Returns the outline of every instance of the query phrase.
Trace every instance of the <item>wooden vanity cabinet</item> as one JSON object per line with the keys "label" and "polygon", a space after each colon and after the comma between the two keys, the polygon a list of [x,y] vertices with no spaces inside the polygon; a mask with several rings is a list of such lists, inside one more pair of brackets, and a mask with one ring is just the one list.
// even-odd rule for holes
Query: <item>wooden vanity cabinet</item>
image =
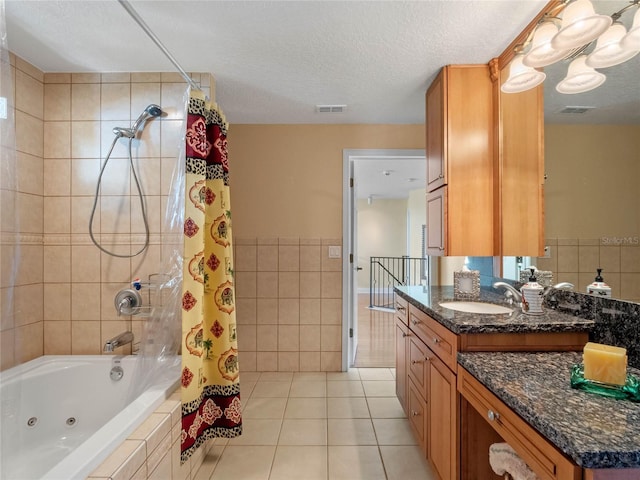
{"label": "wooden vanity cabinet", "polygon": [[493,111],[492,84],[488,65],[450,65],[443,68],[426,92],[427,217],[427,255],[459,255],[490,256],[494,254],[493,231],[493,206],[494,202],[493,181]]}
{"label": "wooden vanity cabinet", "polygon": [[396,318],[395,323],[395,342],[396,347],[395,352],[396,358],[395,362],[396,366],[396,395],[405,413],[408,414],[408,383],[407,364],[408,366],[407,356],[409,340],[409,330],[406,324],[400,319]]}

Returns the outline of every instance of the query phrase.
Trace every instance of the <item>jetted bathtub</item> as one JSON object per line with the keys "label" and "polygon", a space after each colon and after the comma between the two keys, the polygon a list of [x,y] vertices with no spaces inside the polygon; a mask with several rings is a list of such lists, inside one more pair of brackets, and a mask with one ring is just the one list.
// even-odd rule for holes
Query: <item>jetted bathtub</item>
{"label": "jetted bathtub", "polygon": [[[142,367],[142,356],[79,356],[44,356],[0,373],[0,433],[1,437],[0,478],[15,480],[55,479],[65,480],[84,479],[139,425],[177,388],[180,369],[180,357],[173,357],[163,362],[158,370],[161,378],[143,392],[136,391],[147,379],[145,374],[135,370]],[[112,372],[113,366],[122,368],[122,376],[117,368]]]}

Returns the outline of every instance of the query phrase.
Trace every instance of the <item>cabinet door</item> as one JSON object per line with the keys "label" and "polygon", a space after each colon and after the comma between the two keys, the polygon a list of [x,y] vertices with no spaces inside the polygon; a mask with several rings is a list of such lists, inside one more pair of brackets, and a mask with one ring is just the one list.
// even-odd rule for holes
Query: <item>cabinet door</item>
{"label": "cabinet door", "polygon": [[427,91],[425,100],[426,108],[426,146],[427,168],[427,192],[432,191],[446,184],[446,170],[447,166],[446,149],[446,99],[447,69],[443,68],[440,73],[433,82]]}
{"label": "cabinet door", "polygon": [[456,386],[456,375],[441,361],[436,357],[429,362],[429,383],[427,400],[429,425],[427,436],[427,457],[441,480],[457,480],[458,476],[459,440],[458,427],[459,410]]}
{"label": "cabinet door", "polygon": [[409,328],[401,321],[403,320],[397,318],[395,331],[396,341],[396,395],[405,413],[408,411],[408,401],[407,397],[408,393],[408,373],[407,368],[408,360],[407,349],[409,341]]}
{"label": "cabinet door", "polygon": [[447,187],[446,186],[427,194],[427,254],[431,256],[441,256],[447,254],[445,244],[447,231],[446,226],[446,217]]}

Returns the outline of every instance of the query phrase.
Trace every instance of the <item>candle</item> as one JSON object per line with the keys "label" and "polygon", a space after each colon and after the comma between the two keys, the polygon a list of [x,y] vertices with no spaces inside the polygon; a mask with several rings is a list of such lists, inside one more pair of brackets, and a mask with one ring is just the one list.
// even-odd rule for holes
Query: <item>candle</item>
{"label": "candle", "polygon": [[625,348],[589,342],[585,346],[583,351],[584,377],[589,380],[618,385],[624,385],[626,381],[627,357]]}

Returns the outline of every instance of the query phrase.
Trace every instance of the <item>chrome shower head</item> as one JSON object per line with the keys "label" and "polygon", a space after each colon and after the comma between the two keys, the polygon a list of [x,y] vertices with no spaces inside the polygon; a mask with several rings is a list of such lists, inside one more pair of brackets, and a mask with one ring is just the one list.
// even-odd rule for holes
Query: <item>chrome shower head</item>
{"label": "chrome shower head", "polygon": [[163,113],[161,109],[158,105],[154,104],[149,104],[145,109],[140,115],[131,128],[135,134],[138,130],[149,118],[161,116]]}

